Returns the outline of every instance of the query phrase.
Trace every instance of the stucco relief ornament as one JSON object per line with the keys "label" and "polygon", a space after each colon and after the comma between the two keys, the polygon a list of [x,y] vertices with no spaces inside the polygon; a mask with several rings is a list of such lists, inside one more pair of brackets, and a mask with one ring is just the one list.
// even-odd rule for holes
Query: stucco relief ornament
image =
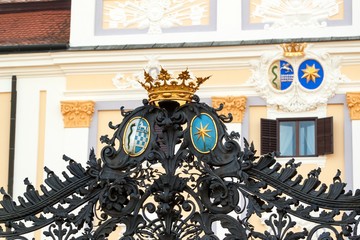
{"label": "stucco relief ornament", "polygon": [[202,0],[195,4],[191,2],[175,0],[142,0],[140,1],[123,1],[123,3],[119,2],[115,5],[108,5],[105,7],[106,13],[109,17],[109,24],[110,28],[129,28],[148,29],[148,33],[155,34],[162,33],[162,28],[169,28],[177,26],[182,26],[186,25],[186,22],[190,21],[191,25],[200,25],[203,18],[207,16],[205,14],[207,5],[206,1]]}
{"label": "stucco relief ornament", "polygon": [[112,80],[114,86],[119,89],[137,89],[141,88],[141,86],[138,82],[140,78],[140,76],[138,73],[132,74],[129,76],[126,75],[121,73],[118,73]]}
{"label": "stucco relief ornament", "polygon": [[306,44],[296,43],[282,44],[275,53],[268,53],[261,56],[260,60],[251,62],[253,75],[248,81],[254,85],[259,93],[266,101],[269,106],[287,112],[299,112],[313,110],[322,105],[327,104],[328,100],[335,95],[338,84],[344,82],[349,81],[340,71],[340,65],[341,59],[338,57],[332,57],[329,53],[318,51],[312,51],[306,48]]}
{"label": "stucco relief ornament", "polygon": [[299,27],[326,27],[327,24],[326,20],[330,17],[336,15],[339,11],[339,2],[335,0],[308,1],[308,0],[281,0],[273,1],[263,0],[256,5],[255,11],[251,14],[255,17],[261,18],[265,24],[264,28],[269,29],[281,29]]}
{"label": "stucco relief ornament", "polygon": [[[118,89],[124,90],[125,89],[140,89],[142,88],[140,82],[144,81],[144,75],[142,71],[137,72],[125,74],[126,73],[120,73],[116,74],[114,78],[112,80],[113,85]],[[146,57],[148,61],[146,65],[143,69],[147,72],[154,78],[159,74],[161,66],[157,56],[148,56]]]}

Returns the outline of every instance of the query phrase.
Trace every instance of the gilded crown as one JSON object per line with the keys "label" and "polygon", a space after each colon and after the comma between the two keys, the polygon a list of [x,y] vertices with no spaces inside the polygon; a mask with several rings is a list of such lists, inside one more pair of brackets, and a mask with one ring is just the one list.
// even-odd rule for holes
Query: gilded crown
{"label": "gilded crown", "polygon": [[157,105],[159,101],[169,100],[176,101],[181,104],[191,102],[194,93],[198,90],[200,85],[211,77],[200,78],[198,77],[192,78],[188,70],[186,70],[180,73],[177,78],[173,78],[165,69],[161,68],[161,69],[155,80],[148,72],[144,71],[144,75],[145,81],[140,83],[148,92],[149,99],[149,103]]}
{"label": "gilded crown", "polygon": [[289,57],[299,56],[303,56],[306,54],[304,53],[305,47],[308,45],[305,43],[283,43],[285,44],[281,44],[281,48],[282,47],[284,52],[284,56]]}

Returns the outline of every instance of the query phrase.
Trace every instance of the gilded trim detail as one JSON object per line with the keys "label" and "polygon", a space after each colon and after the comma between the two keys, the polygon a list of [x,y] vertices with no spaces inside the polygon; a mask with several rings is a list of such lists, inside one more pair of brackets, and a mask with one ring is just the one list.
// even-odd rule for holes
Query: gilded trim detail
{"label": "gilded trim detail", "polygon": [[61,101],[61,110],[63,117],[64,123],[64,127],[67,128],[76,128],[89,127],[91,122],[92,118],[94,112],[95,102],[91,101]]}
{"label": "gilded trim detail", "polygon": [[212,105],[215,109],[219,107],[221,103],[224,104],[224,108],[218,113],[226,115],[230,112],[233,116],[233,121],[231,122],[237,123],[241,123],[246,109],[246,97],[242,96],[228,96],[224,97],[212,97]]}
{"label": "gilded trim detail", "polygon": [[346,96],[348,106],[350,113],[350,118],[353,120],[360,120],[360,92],[356,93],[347,93]]}

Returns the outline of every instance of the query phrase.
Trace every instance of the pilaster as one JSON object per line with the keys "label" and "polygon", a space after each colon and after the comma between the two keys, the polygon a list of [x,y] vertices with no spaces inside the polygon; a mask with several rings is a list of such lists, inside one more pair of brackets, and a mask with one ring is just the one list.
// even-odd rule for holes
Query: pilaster
{"label": "pilaster", "polygon": [[359,189],[360,187],[360,177],[357,171],[360,169],[360,162],[358,161],[360,158],[360,150],[358,146],[360,145],[360,92],[356,93],[351,93],[351,92],[346,94],[347,102],[350,114],[352,130],[352,146],[353,176],[353,189]]}
{"label": "pilaster", "polygon": [[218,108],[222,103],[224,105],[222,110],[218,113],[226,115],[229,113],[231,113],[233,117],[233,123],[242,123],[243,116],[245,112],[246,108],[246,97],[242,96],[227,96],[223,97],[212,97],[212,104],[214,108]]}
{"label": "pilaster", "polygon": [[[217,96],[215,97],[211,97],[212,101],[212,107],[216,109],[220,107],[220,104],[223,104],[223,109],[217,113],[222,114],[226,116],[230,113],[232,114],[233,118],[232,122],[226,124],[227,130],[229,134],[233,131],[240,134],[240,138],[238,142],[241,146],[242,142],[242,122],[243,118],[246,108],[246,97],[242,96],[226,96],[222,97]],[[226,233],[220,224],[216,223],[215,230],[217,236],[225,236]],[[234,213],[231,214],[234,217],[236,217]]]}
{"label": "pilaster", "polygon": [[63,116],[64,124],[64,142],[63,144],[66,155],[82,164],[86,164],[88,159],[89,149],[89,129],[93,114],[94,114],[95,102],[91,101],[61,101],[61,112]]}
{"label": "pilaster", "polygon": [[64,125],[65,128],[74,128],[89,127],[91,122],[92,116],[93,116],[95,103],[92,101],[62,101],[61,104],[61,111],[63,115]]}
{"label": "pilaster", "polygon": [[[223,104],[223,109],[218,113],[227,116],[229,112],[230,113],[231,113],[233,117],[233,121],[230,123],[226,124],[229,133],[233,131],[238,132],[241,136],[242,122],[243,118],[246,108],[246,97],[242,96],[226,96],[222,97],[212,97],[212,106],[215,108],[219,108],[220,104]],[[239,142],[241,144],[242,142],[241,137]]]}

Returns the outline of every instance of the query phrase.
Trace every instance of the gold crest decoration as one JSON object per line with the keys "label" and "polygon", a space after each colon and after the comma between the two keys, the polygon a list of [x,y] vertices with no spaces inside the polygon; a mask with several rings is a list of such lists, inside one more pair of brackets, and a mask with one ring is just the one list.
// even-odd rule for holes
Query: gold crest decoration
{"label": "gold crest decoration", "polygon": [[145,82],[139,82],[148,92],[149,99],[149,103],[157,105],[161,101],[168,100],[177,101],[181,105],[185,103],[191,102],[194,93],[198,90],[200,85],[210,78],[210,76],[203,78],[198,77],[192,78],[188,70],[186,70],[180,73],[177,78],[173,78],[165,69],[161,68],[161,69],[155,80],[148,72],[144,71]]}
{"label": "gold crest decoration", "polygon": [[305,55],[304,51],[307,45],[306,43],[295,43],[291,42],[293,43],[285,43],[281,44],[281,46],[284,52],[283,55],[286,57],[292,57],[303,56]]}

